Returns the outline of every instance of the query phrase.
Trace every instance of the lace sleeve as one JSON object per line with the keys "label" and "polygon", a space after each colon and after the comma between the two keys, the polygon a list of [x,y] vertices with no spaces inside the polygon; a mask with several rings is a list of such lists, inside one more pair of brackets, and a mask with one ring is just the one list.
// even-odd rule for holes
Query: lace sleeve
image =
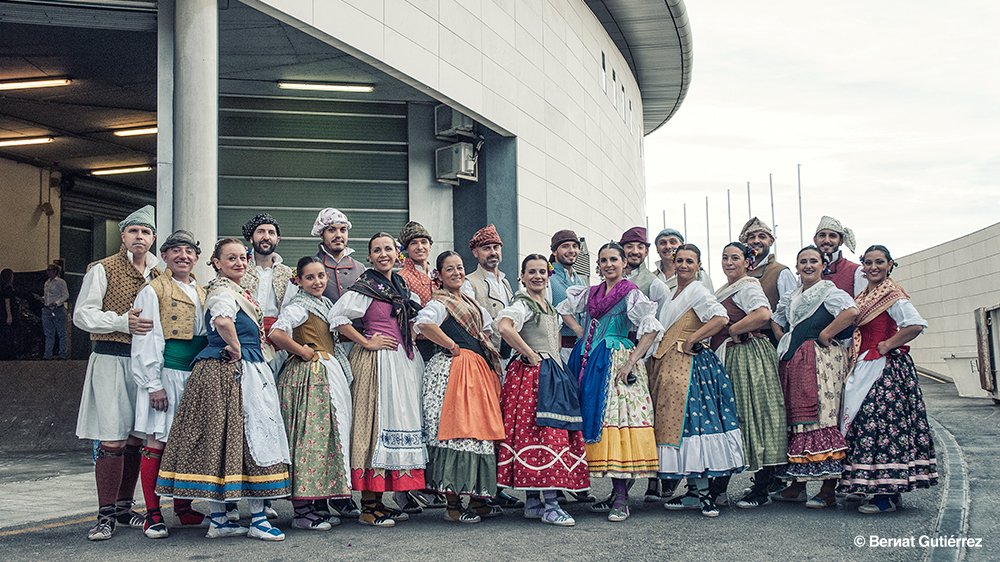
{"label": "lace sleeve", "polygon": [[656,319],[657,307],[657,303],[650,300],[640,291],[636,289],[630,292],[627,296],[627,315],[629,319],[636,328],[637,334],[637,338],[641,338],[645,333],[655,332],[659,333],[664,331],[662,324]]}

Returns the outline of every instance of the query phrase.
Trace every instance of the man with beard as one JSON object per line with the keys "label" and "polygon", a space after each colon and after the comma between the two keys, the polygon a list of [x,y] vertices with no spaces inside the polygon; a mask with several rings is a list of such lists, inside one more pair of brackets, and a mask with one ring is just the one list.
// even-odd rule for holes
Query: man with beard
{"label": "man with beard", "polygon": [[280,312],[281,307],[291,299],[297,291],[297,287],[291,283],[293,272],[291,268],[284,264],[281,256],[274,251],[280,240],[280,227],[272,215],[265,213],[255,216],[243,226],[242,232],[245,239],[251,243],[254,267],[248,267],[240,285],[252,294],[261,308],[265,338],[262,351],[274,374],[278,374],[287,355],[286,351],[276,350],[269,337],[270,331]]}
{"label": "man with beard", "polygon": [[[550,244],[551,255],[549,260],[553,270],[549,279],[548,290],[551,303],[554,307],[567,298],[567,288],[576,285],[585,285],[583,279],[574,271],[573,267],[580,251],[580,241],[573,230],[561,230],[552,236]],[[577,339],[575,334],[568,326],[563,326],[561,332],[561,340],[560,357],[564,365],[567,362]],[[583,322],[582,315],[578,315],[578,322]]]}
{"label": "man with beard", "polygon": [[[351,223],[343,213],[334,208],[325,208],[318,214],[311,231],[311,235],[322,237],[316,257],[322,259],[328,275],[328,283],[323,295],[334,303],[354,284],[366,268],[362,263],[350,257],[354,250],[347,247],[349,230],[353,227]],[[359,330],[361,326],[359,322],[355,327]]]}
{"label": "man with beard", "polygon": [[[657,315],[663,303],[670,299],[670,292],[665,283],[649,270],[645,263],[648,253],[649,244],[645,227],[635,226],[624,232],[619,242],[625,251],[627,263],[622,277],[633,283],[651,300],[657,303]],[[630,337],[635,335],[630,333]]]}
{"label": "man with beard", "polygon": [[[769,302],[772,313],[776,308],[777,304],[781,297],[796,288],[799,283],[792,270],[776,261],[776,256],[770,253],[770,249],[775,241],[771,230],[767,224],[753,216],[742,228],[739,239],[742,243],[755,249],[757,253],[754,264],[748,275],[758,279]],[[773,344],[778,345],[767,327],[761,331],[769,334]]]}
{"label": "man with beard", "polygon": [[123,245],[116,254],[90,264],[82,281],[73,319],[76,326],[90,333],[94,346],[87,368],[75,434],[82,439],[100,442],[96,451],[95,470],[99,508],[97,523],[88,533],[88,539],[94,541],[110,539],[118,524],[139,528],[144,526],[145,518],[131,509],[135,488],[140,472],[142,434],[134,431],[137,388],[131,369],[131,352],[132,336],[146,334],[153,328],[153,320],[138,317],[141,311],[132,307],[137,295],[144,284],[160,275],[157,258],[148,252],[155,240],[155,210],[148,204],[119,223]]}
{"label": "man with beard", "polygon": [[832,281],[838,288],[846,292],[854,298],[867,288],[867,281],[864,277],[860,264],[849,261],[842,254],[841,245],[846,244],[851,251],[855,251],[855,238],[852,230],[843,226],[837,219],[827,216],[822,216],[813,239],[814,243],[829,259],[829,263],[823,273],[823,279]]}
{"label": "man with beard", "polygon": [[[665,227],[656,237],[654,242],[657,252],[661,259],[656,262],[656,277],[667,285],[668,290],[672,292],[677,287],[677,281],[674,269],[673,251],[685,242],[683,235],[675,229]],[[713,293],[715,292],[714,285],[708,273],[702,267],[696,274],[695,280],[702,283]]]}

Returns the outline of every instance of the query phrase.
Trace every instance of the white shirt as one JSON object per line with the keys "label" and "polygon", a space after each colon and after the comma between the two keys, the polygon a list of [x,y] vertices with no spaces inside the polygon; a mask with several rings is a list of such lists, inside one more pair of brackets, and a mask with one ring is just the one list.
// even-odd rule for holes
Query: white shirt
{"label": "white shirt", "polygon": [[[854,280],[854,292],[852,296],[856,297],[867,288],[868,284],[867,279],[864,277],[863,268],[859,266],[855,271]],[[831,262],[839,260],[842,255],[842,250],[838,250],[830,256]]]}
{"label": "white shirt", "polygon": [[44,285],[44,307],[57,307],[63,305],[69,298],[69,294],[67,285],[65,281],[58,277],[47,279]]}
{"label": "white shirt", "polygon": [[276,253],[272,253],[273,261],[270,267],[264,268],[254,262],[258,279],[258,284],[255,299],[261,307],[262,315],[266,317],[277,317],[281,307],[288,303],[298,290],[296,286],[289,281],[286,290],[283,302],[279,306],[273,286],[273,279],[275,267],[282,263],[282,257]]}
{"label": "white shirt", "polygon": [[[84,276],[74,312],[73,322],[77,327],[87,332],[104,334],[116,332],[129,333],[128,320],[128,313],[119,315],[112,311],[103,311],[103,301],[107,288],[107,275],[102,263],[95,263]],[[149,251],[145,258],[145,267],[142,275],[148,282],[151,278],[151,270],[159,263],[159,259]],[[126,251],[127,257],[130,263],[133,259],[133,253]]]}
{"label": "white shirt", "polygon": [[[143,335],[133,335],[131,348],[132,358],[131,365],[132,373],[137,385],[151,393],[163,389],[160,376],[163,366],[163,354],[165,343],[159,309],[159,299],[154,289],[147,284],[140,291],[135,300],[134,308],[141,309],[139,317],[153,320],[153,330]],[[207,334],[204,321],[204,312],[196,288],[196,281],[192,278],[191,282],[186,284],[172,278],[171,280],[179,286],[195,305],[193,336],[203,336]]]}
{"label": "white shirt", "polygon": [[[510,297],[507,293],[506,289],[502,284],[502,280],[505,279],[505,275],[501,270],[497,269],[497,275],[492,275],[487,272],[485,279],[491,290],[499,296],[505,307],[510,305]],[[461,292],[470,298],[475,299],[475,293],[470,281],[466,279],[461,288]]]}

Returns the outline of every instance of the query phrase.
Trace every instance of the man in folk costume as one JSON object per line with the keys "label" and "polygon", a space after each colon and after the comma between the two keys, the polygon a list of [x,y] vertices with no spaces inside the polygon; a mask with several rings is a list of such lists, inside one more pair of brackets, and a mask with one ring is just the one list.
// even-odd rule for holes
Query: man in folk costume
{"label": "man in folk costume", "polygon": [[[673,257],[674,250],[685,243],[684,237],[678,230],[671,228],[665,228],[659,232],[654,240],[654,246],[661,259],[655,262],[656,269],[655,274],[657,278],[665,283],[669,291],[673,292],[677,285]],[[709,275],[704,269],[700,268],[694,279],[703,284],[711,293],[715,291],[714,284]]]}
{"label": "man in folk costume", "polygon": [[[160,462],[176,410],[191,372],[193,358],[207,345],[204,308],[206,292],[197,282],[192,272],[202,250],[190,231],[178,230],[169,236],[160,248],[161,257],[166,264],[166,271],[143,286],[135,300],[134,308],[141,311],[138,317],[152,321],[152,329],[147,334],[132,336],[131,367],[137,390],[135,429],[146,434],[146,445],[142,450],[140,473],[142,488],[147,510],[144,531],[148,538],[165,538],[169,534],[160,509],[160,498],[155,491]],[[207,516],[191,509],[191,499],[174,499],[174,511],[182,525],[204,527],[208,525]]]}
{"label": "man in folk costume", "polygon": [[864,277],[860,264],[849,261],[842,254],[841,245],[846,244],[853,254],[856,244],[854,234],[852,230],[843,226],[837,219],[827,216],[823,216],[818,224],[813,240],[815,245],[828,257],[829,261],[823,274],[823,279],[832,281],[837,287],[855,298],[867,287],[867,281]]}
{"label": "man in folk costume", "polygon": [[95,348],[89,359],[75,434],[82,439],[99,441],[95,469],[99,508],[97,524],[88,532],[88,540],[105,540],[111,537],[118,523],[141,529],[145,518],[131,510],[136,483],[139,478],[141,435],[134,434],[137,387],[131,371],[131,336],[149,333],[153,326],[152,320],[138,317],[140,312],[132,307],[142,285],[160,274],[157,258],[148,252],[155,240],[155,212],[153,206],[144,206],[119,223],[123,246],[116,254],[90,264],[83,279],[73,318],[75,325],[90,334]]}
{"label": "man in folk costume", "polygon": [[[491,318],[495,318],[499,312],[510,304],[513,293],[504,273],[499,268],[499,264],[502,260],[502,249],[503,243],[494,225],[490,224],[476,232],[468,244],[479,265],[476,270],[467,276],[461,288],[462,293],[473,299],[490,313]],[[499,490],[497,496],[490,501],[502,507],[514,508],[523,507],[523,502]],[[510,357],[511,349],[502,339],[498,331],[494,330],[490,337],[490,341],[494,349],[499,350],[502,360]],[[501,370],[507,365],[505,360]]]}
{"label": "man in folk costume", "polygon": [[[748,276],[759,279],[762,288],[769,302],[771,311],[774,312],[781,297],[795,289],[799,284],[797,277],[788,267],[777,262],[774,254],[770,253],[770,248],[776,242],[770,227],[757,217],[753,217],[743,226],[739,238],[740,242],[753,248],[757,253],[752,268],[748,272]],[[776,348],[777,340],[769,326],[761,329]]]}
{"label": "man in folk costume", "polygon": [[283,263],[281,256],[275,251],[280,239],[280,227],[274,217],[266,212],[255,216],[243,226],[243,236],[252,246],[253,267],[248,267],[240,285],[251,292],[262,309],[265,341],[262,345],[262,351],[275,376],[280,372],[281,367],[288,355],[286,351],[276,349],[269,336],[271,329],[285,303],[289,302],[298,289],[291,281],[293,274],[292,269]]}
{"label": "man in folk costume", "polygon": [[[433,269],[430,260],[431,249],[433,242],[431,235],[424,226],[417,222],[409,221],[399,234],[398,240],[406,254],[402,267],[398,272],[406,282],[412,292],[420,298],[421,306],[426,305],[430,301],[435,288],[432,277]],[[416,344],[424,361],[429,361],[436,351],[436,344],[421,336],[417,338]]]}
{"label": "man in folk costume", "polygon": [[[560,230],[552,236],[550,243],[550,276],[547,288],[547,296],[554,307],[567,298],[567,287],[586,284],[573,268],[580,251],[580,241],[573,230]],[[561,333],[560,358],[564,366],[568,360],[577,340],[575,333],[568,326],[562,326]],[[578,322],[584,322],[583,315],[578,315]]]}
{"label": "man in folk costume", "polygon": [[642,227],[636,226],[625,231],[618,242],[625,251],[627,263],[622,277],[632,282],[651,300],[657,303],[657,312],[661,308],[663,303],[670,299],[670,293],[666,284],[647,268],[645,261],[648,255],[649,244],[646,229]]}
{"label": "man in folk costume", "polygon": [[347,247],[349,230],[352,228],[352,224],[343,213],[334,208],[325,208],[318,214],[311,231],[312,236],[320,236],[321,240],[316,257],[322,259],[328,275],[328,282],[324,294],[333,304],[354,284],[366,269],[362,263],[350,257],[354,250]]}

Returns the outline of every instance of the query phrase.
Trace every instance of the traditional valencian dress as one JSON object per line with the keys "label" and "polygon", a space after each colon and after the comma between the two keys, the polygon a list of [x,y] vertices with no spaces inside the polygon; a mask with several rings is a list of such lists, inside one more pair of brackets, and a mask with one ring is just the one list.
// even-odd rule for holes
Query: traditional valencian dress
{"label": "traditional valencian dress", "polygon": [[351,376],[346,357],[336,357],[344,348],[336,348],[327,319],[333,304],[325,296],[315,297],[300,289],[282,309],[273,326],[292,336],[296,343],[314,349],[312,361],[304,361],[296,355],[290,355],[284,364],[277,381],[281,409],[289,440],[291,459],[292,500],[303,500],[351,497],[351,487],[349,454],[352,418],[350,383]]}
{"label": "traditional valencian dress", "polygon": [[896,494],[937,484],[936,456],[921,392],[908,346],[898,347],[899,355],[881,356],[877,350],[878,343],[890,338],[901,328],[917,325],[927,327],[900,286],[887,279],[874,288],[870,286],[857,297],[859,314],[854,335],[852,355],[856,360],[853,371],[847,380],[844,393],[844,411],[839,425],[849,447],[839,488],[846,493]]}
{"label": "traditional valencian dress", "polygon": [[829,347],[822,347],[817,340],[820,334],[842,311],[855,307],[854,300],[830,281],[823,280],[804,291],[801,286],[781,298],[771,319],[787,329],[778,346],[779,376],[784,394],[789,435],[787,448],[788,464],[777,472],[779,477],[792,481],[822,480],[841,476],[847,445],[838,427],[844,384],[849,368],[849,351],[836,340],[850,337],[849,329],[837,335]]}
{"label": "traditional valencian dress", "polygon": [[[289,449],[273,376],[261,351],[261,310],[249,293],[231,280],[217,276],[208,286],[205,323],[209,326],[207,347],[195,357],[194,366],[178,407],[162,459],[156,489],[157,495],[181,498],[229,501],[286,497],[290,494]],[[235,363],[223,362],[219,356],[227,344],[214,326],[220,316],[233,319],[241,350],[242,360]]]}
{"label": "traditional valencian dress", "polygon": [[423,402],[424,414],[424,435],[430,459],[427,466],[427,488],[439,492],[483,498],[495,496],[497,491],[497,471],[495,443],[504,439],[504,427],[499,401],[501,385],[499,374],[499,355],[490,343],[487,333],[493,325],[490,316],[477,302],[462,293],[457,295],[442,289],[435,292],[433,297],[417,316],[416,331],[420,325],[435,324],[460,347],[458,356],[452,357],[442,351],[435,354],[427,364],[424,374]]}
{"label": "traditional valencian dress", "polygon": [[584,440],[591,477],[642,478],[655,476],[658,466],[653,421],[653,410],[648,388],[648,380],[644,362],[638,361],[632,371],[636,381],[631,384],[614,381],[617,372],[628,360],[634,345],[628,338],[629,328],[635,326],[638,339],[649,332],[662,332],[662,326],[656,319],[657,305],[646,297],[632,282],[622,279],[608,292],[604,283],[592,287],[574,286],[567,289],[567,298],[555,308],[559,314],[573,315],[585,312],[584,335],[575,346],[568,362],[568,371],[577,378],[579,385]]}
{"label": "traditional valencian dress", "polygon": [[395,349],[371,351],[360,345],[354,345],[349,355],[352,374],[353,419],[350,455],[352,489],[375,492],[419,490],[425,488],[424,468],[427,462],[427,451],[422,439],[420,398],[423,360],[415,353],[409,325],[419,307],[403,278],[393,272],[390,279],[371,269],[363,273],[356,283],[338,299],[329,313],[331,330],[361,318],[365,336],[370,338],[377,333],[394,338],[399,343]]}
{"label": "traditional valencian dress", "polygon": [[691,282],[678,293],[676,287],[672,298],[663,304],[659,319],[665,331],[650,361],[651,378],[650,389],[655,407],[654,421],[659,465],[659,477],[667,479],[720,477],[741,471],[744,466],[743,442],[737,416],[735,396],[728,375],[715,354],[706,346],[693,356],[682,351],[683,343],[713,317],[727,317],[726,311],[702,283]]}
{"label": "traditional valencian dress", "polygon": [[500,398],[504,419],[505,440],[500,444],[498,459],[498,483],[502,486],[522,490],[550,490],[561,489],[576,492],[590,489],[589,475],[583,438],[577,381],[564,369],[559,356],[561,339],[560,330],[561,319],[548,301],[542,306],[522,291],[515,295],[511,304],[499,313],[497,319],[509,318],[525,343],[543,358],[535,367],[528,366],[518,355],[509,363]]}
{"label": "traditional valencian dress", "polygon": [[719,289],[715,296],[725,309],[729,320],[727,326],[711,338],[710,346],[722,360],[733,387],[740,430],[743,440],[744,457],[749,470],[756,471],[765,466],[781,465],[787,463],[787,429],[784,399],[778,374],[778,360],[774,349],[761,329],[749,332],[744,342],[734,342],[727,329],[761,307],[770,311],[770,304],[757,279],[747,276]]}

